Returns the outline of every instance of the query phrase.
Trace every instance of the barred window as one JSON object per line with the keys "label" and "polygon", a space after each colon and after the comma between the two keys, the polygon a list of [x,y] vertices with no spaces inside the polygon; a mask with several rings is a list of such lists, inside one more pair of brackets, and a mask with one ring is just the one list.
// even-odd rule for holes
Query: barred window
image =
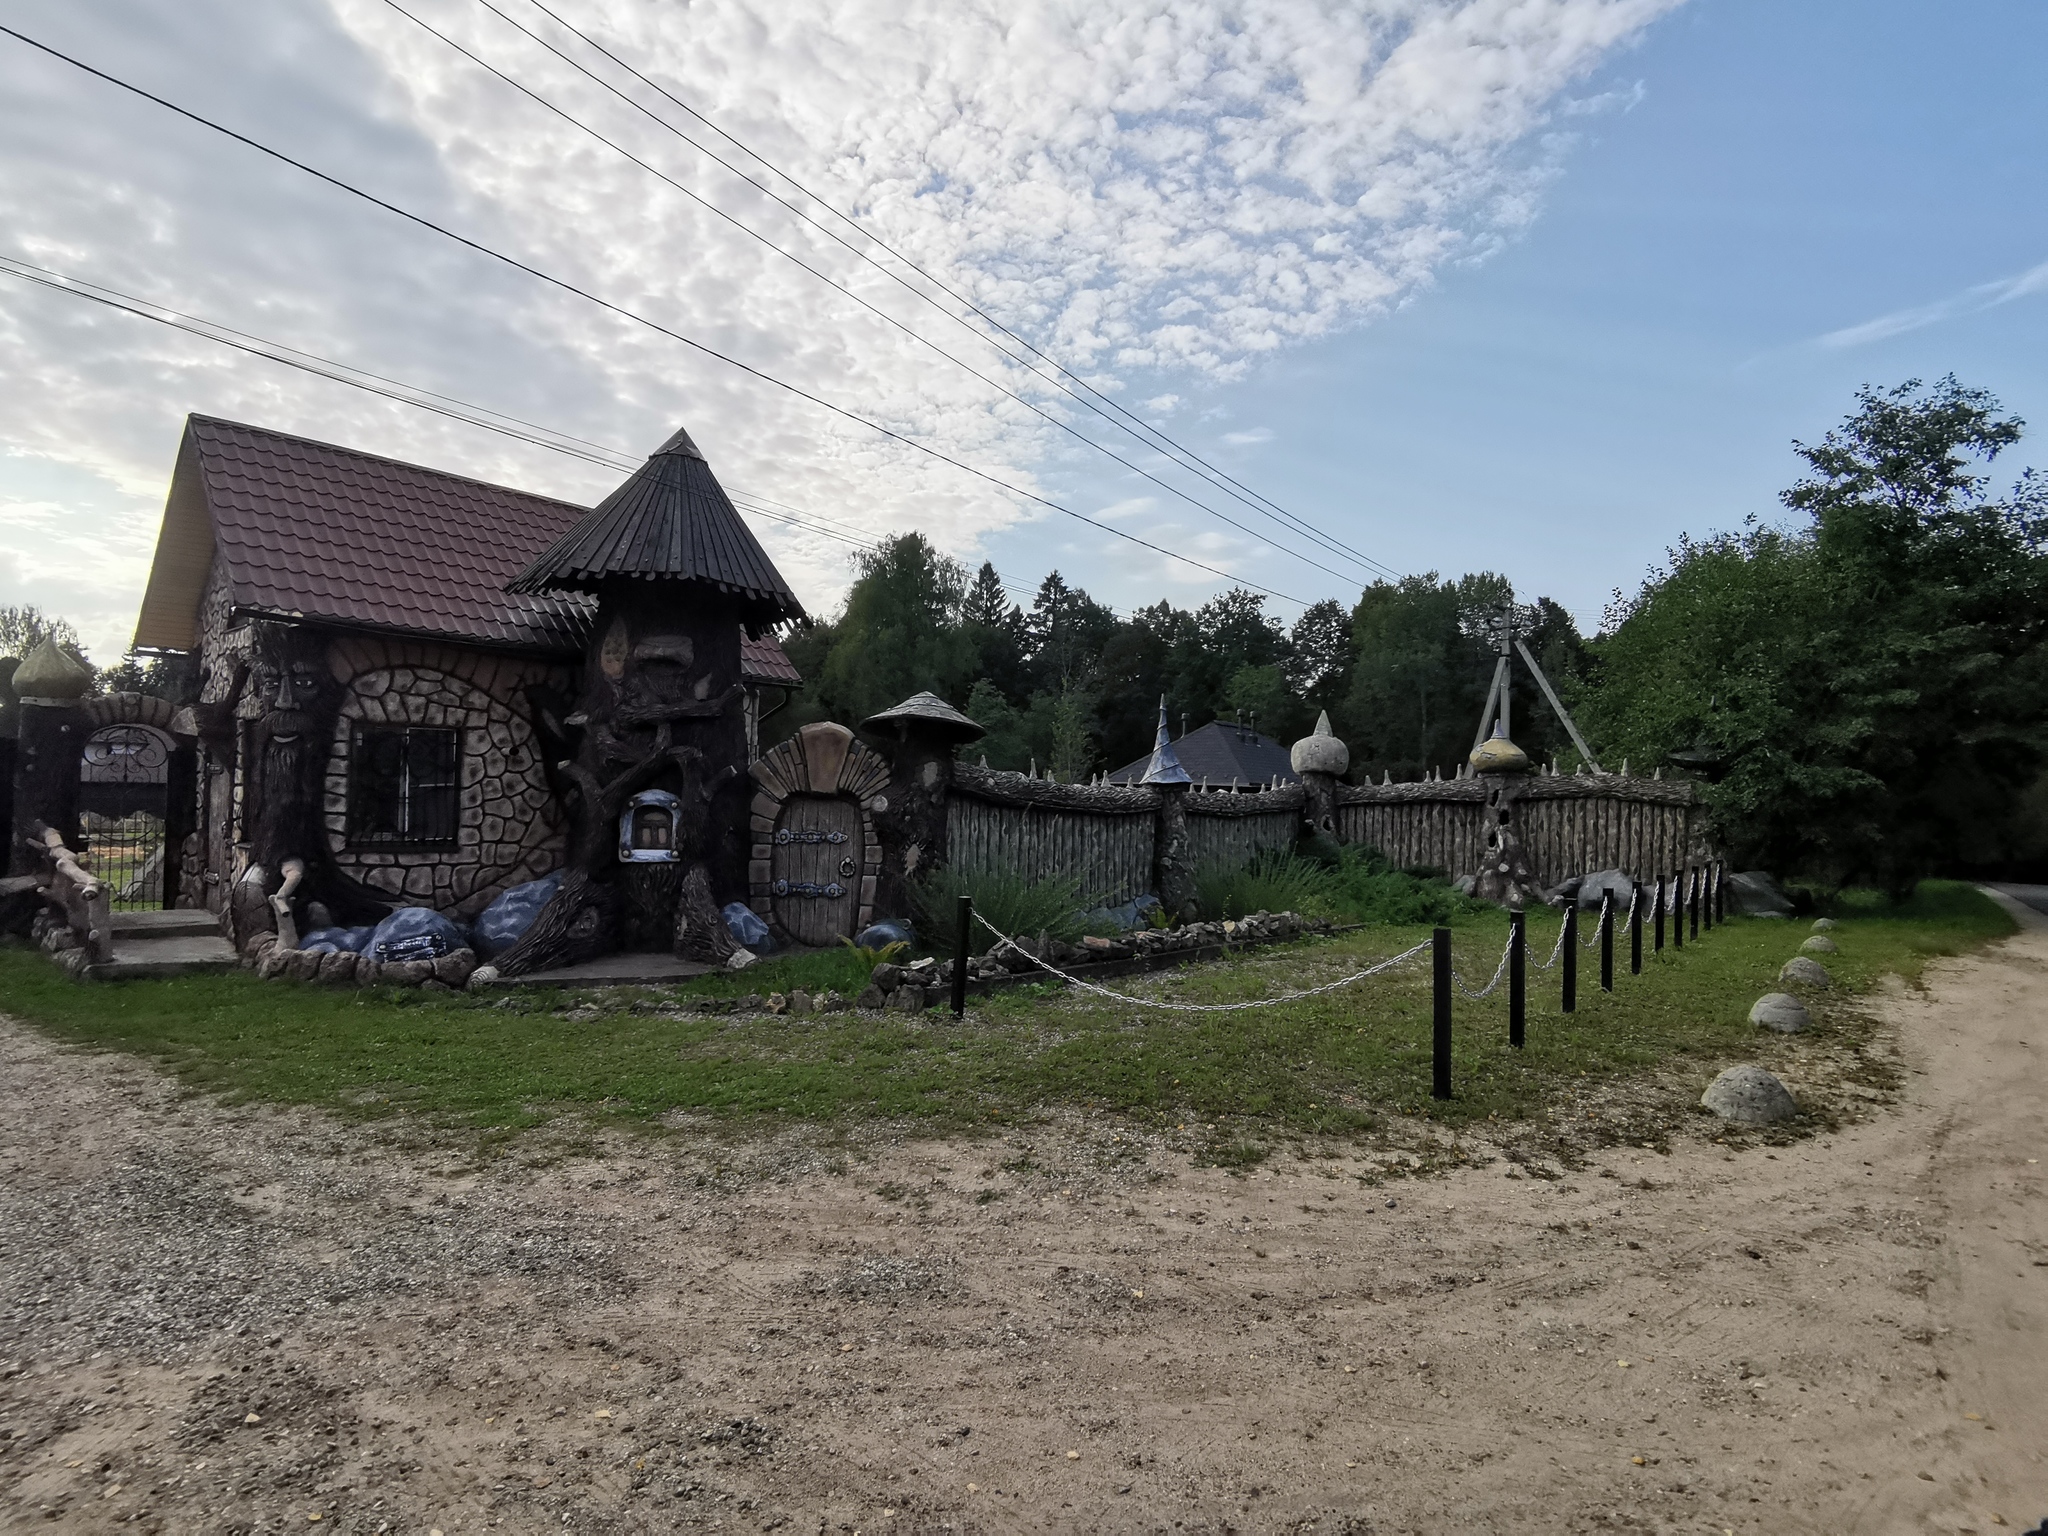
{"label": "barred window", "polygon": [[459,807],[460,730],[440,728],[356,726],[351,743],[348,835],[351,846],[412,846],[451,845],[456,841]]}

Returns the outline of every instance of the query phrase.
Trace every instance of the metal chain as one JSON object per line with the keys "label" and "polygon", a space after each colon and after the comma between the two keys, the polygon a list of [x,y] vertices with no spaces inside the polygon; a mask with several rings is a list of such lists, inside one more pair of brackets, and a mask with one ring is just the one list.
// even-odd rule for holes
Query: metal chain
{"label": "metal chain", "polygon": [[1482,990],[1475,992],[1465,986],[1454,968],[1452,972],[1453,983],[1464,996],[1474,1001],[1483,1000],[1496,989],[1507,972],[1513,948],[1512,932],[1492,978]]}
{"label": "metal chain", "polygon": [[1556,965],[1564,949],[1566,927],[1561,923],[1552,953],[1548,960],[1534,968],[1539,971],[1548,971]]}
{"label": "metal chain", "polygon": [[[1394,968],[1429,949],[1432,941],[1425,940],[1408,950],[1355,973],[1317,987],[1285,993],[1278,996],[1247,1002],[1215,1004],[1190,1004],[1169,1002],[1124,994],[1074,976],[1044,960],[1030,954],[1015,940],[998,929],[977,911],[974,918],[997,939],[999,946],[1010,949],[1072,985],[1123,1003],[1169,1011],[1196,1013],[1233,1012],[1291,1002],[1338,990]],[[956,957],[955,964],[964,963],[965,957]]]}
{"label": "metal chain", "polygon": [[[1641,891],[1640,883],[1632,883],[1630,904],[1627,912],[1619,915],[1620,922],[1625,925],[1632,920],[1639,904]],[[1596,920],[1591,929],[1592,937],[1579,940],[1580,948],[1590,951],[1599,945],[1600,925]]]}

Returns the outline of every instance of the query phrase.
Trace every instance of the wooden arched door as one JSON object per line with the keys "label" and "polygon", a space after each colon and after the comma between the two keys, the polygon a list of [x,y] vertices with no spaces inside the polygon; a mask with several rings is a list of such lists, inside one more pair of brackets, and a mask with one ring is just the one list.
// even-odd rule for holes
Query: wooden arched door
{"label": "wooden arched door", "polygon": [[771,889],[775,920],[800,944],[827,946],[854,934],[862,869],[867,859],[859,801],[839,795],[794,794],[785,800],[776,826],[771,861]]}

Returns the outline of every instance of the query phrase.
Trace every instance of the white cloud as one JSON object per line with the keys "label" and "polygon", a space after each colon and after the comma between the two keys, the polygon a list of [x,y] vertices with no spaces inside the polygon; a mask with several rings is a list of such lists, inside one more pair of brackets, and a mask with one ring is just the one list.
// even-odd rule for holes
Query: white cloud
{"label": "white cloud", "polygon": [[[1558,154],[1546,125],[1593,70],[1678,0],[1181,0],[1168,8],[1085,0],[712,0],[683,9],[649,0],[571,0],[568,15],[1036,342],[1157,414],[1179,408],[1192,385],[1238,377],[1259,358],[1372,317],[1527,220]],[[0,47],[0,249],[492,407],[638,451],[685,421],[728,483],[881,532],[917,526],[957,553],[1033,512],[1014,498],[414,229],[8,42]],[[12,24],[1027,488],[1054,468],[1069,487],[1100,468],[1042,421],[484,74],[376,0],[283,0],[263,6],[21,0]],[[182,415],[209,410],[588,501],[615,477],[0,280],[0,445],[120,492],[78,513],[122,555],[96,569],[94,648],[115,651],[137,596]],[[465,0],[416,0],[429,19],[883,308],[906,327],[993,370],[993,353]],[[35,600],[66,547],[20,491],[0,526],[0,550],[17,556],[0,601]],[[774,528],[763,536],[813,608],[828,608],[846,579],[844,546]],[[1225,566],[1261,548],[1210,524],[1180,545]],[[1114,475],[1093,490],[1091,506],[1128,500],[1136,487]],[[1122,546],[1115,570],[1149,576],[1153,558]],[[1168,564],[1175,590],[1215,580]],[[1056,518],[1095,551],[1103,537]]]}
{"label": "white cloud", "polygon": [[1262,427],[1227,433],[1222,437],[1224,442],[1233,446],[1250,446],[1259,445],[1273,441],[1275,434],[1272,428]]}
{"label": "white cloud", "polygon": [[2048,292],[2048,261],[2015,275],[1976,285],[1934,302],[1885,314],[1859,324],[1825,334],[1817,339],[1821,346],[1840,349],[1873,343],[1956,318],[1984,311],[2037,293]]}

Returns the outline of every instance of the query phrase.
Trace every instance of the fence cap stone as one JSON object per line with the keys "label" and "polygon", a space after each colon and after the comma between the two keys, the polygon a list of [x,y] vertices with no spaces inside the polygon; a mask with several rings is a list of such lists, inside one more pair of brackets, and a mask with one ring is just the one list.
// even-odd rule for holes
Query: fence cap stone
{"label": "fence cap stone", "polygon": [[1348,746],[1334,735],[1326,709],[1320,713],[1314,732],[1293,744],[1290,753],[1290,762],[1295,774],[1322,773],[1337,777],[1342,776],[1349,767]]}
{"label": "fence cap stone", "polygon": [[1782,1081],[1763,1068],[1753,1065],[1739,1065],[1726,1070],[1716,1077],[1703,1094],[1701,1104],[1726,1122],[1743,1125],[1768,1125],[1788,1120],[1797,1114],[1797,1102]]}
{"label": "fence cap stone", "polygon": [[92,674],[85,665],[47,636],[21,661],[12,678],[16,698],[72,702],[83,696],[91,685]]}
{"label": "fence cap stone", "polygon": [[1747,1017],[1752,1024],[1780,1033],[1791,1034],[1803,1032],[1811,1022],[1808,1013],[1801,1001],[1791,994],[1779,992],[1763,995],[1753,1005]]}

